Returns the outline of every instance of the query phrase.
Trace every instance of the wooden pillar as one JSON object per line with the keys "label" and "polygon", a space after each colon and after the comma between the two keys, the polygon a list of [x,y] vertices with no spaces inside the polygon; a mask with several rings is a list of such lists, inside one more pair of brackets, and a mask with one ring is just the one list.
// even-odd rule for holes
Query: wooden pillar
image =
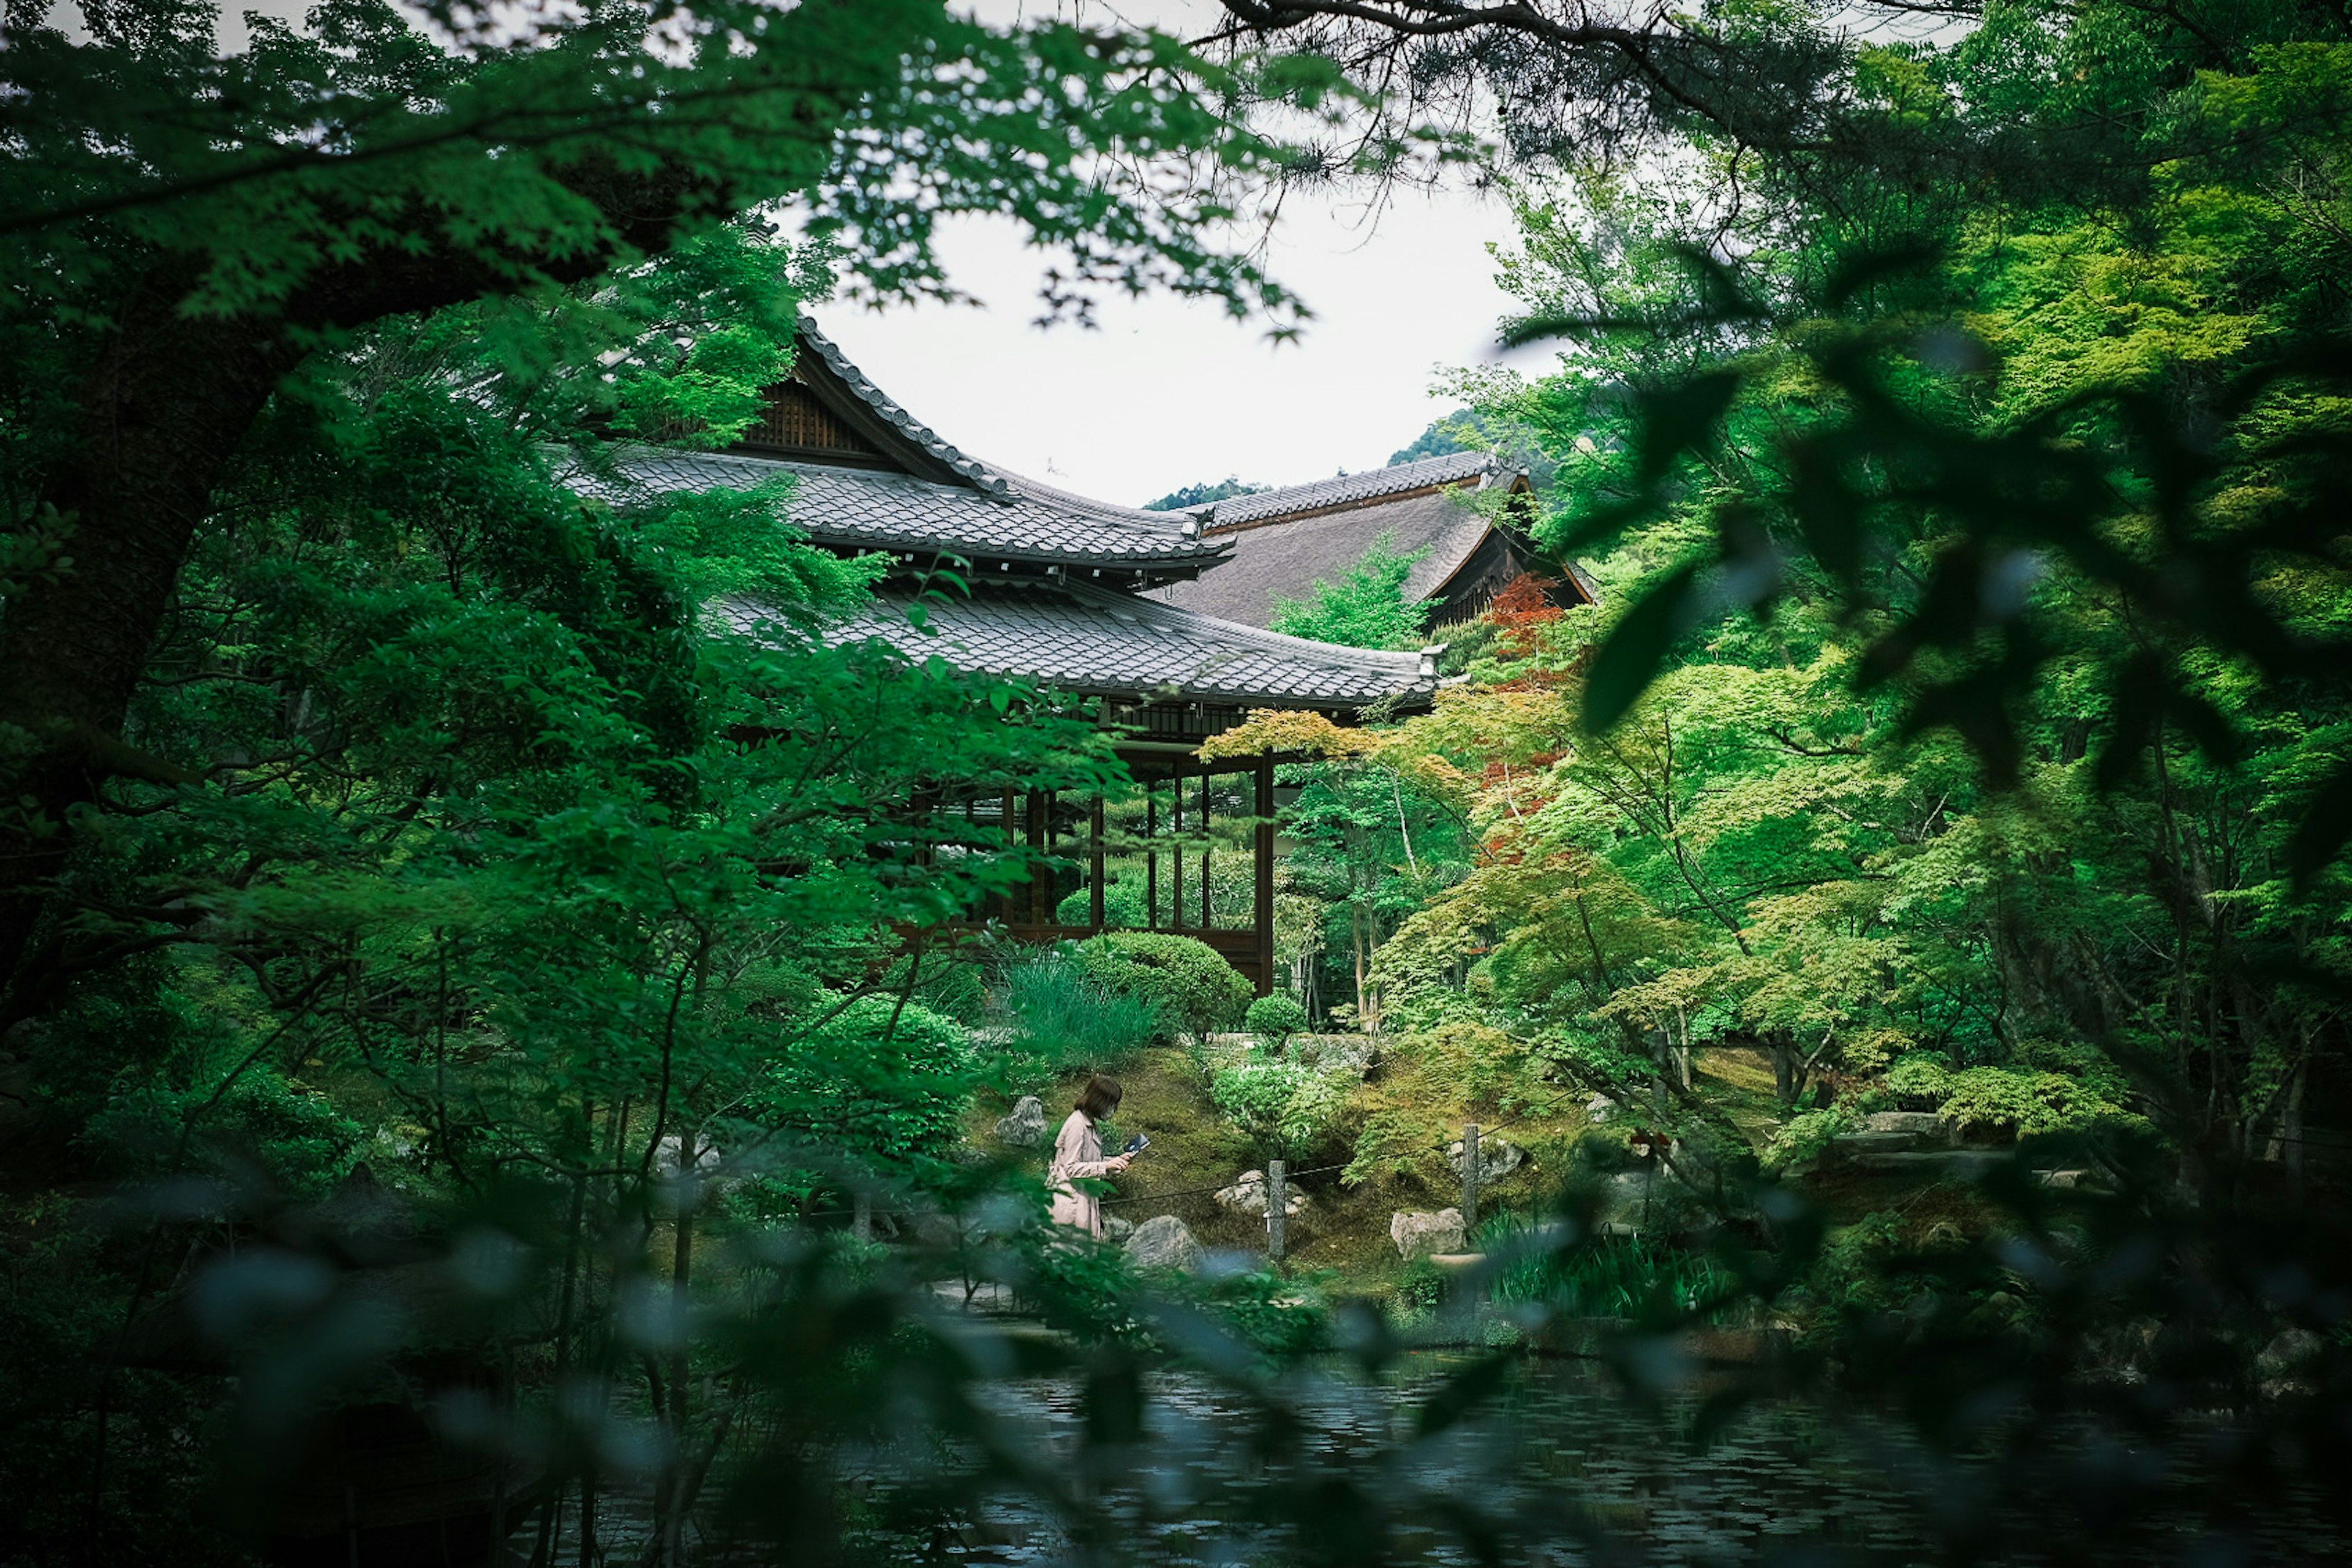
{"label": "wooden pillar", "polygon": [[1106,815],[1104,799],[1097,795],[1091,800],[1089,824],[1090,873],[1089,922],[1092,931],[1099,932],[1106,924],[1105,851],[1104,845]]}
{"label": "wooden pillar", "polygon": [[1184,794],[1181,773],[1171,778],[1173,819],[1171,832],[1176,843],[1171,857],[1173,881],[1171,909],[1171,930],[1181,931],[1184,899],[1184,852],[1181,842],[1184,829],[1183,814]]}
{"label": "wooden pillar", "polygon": [[1212,776],[1205,771],[1202,776],[1200,827],[1203,837],[1203,848],[1201,862],[1200,879],[1201,928],[1204,931],[1211,929],[1213,924],[1211,903],[1212,886],[1211,876],[1211,847],[1210,839]]}
{"label": "wooden pillar", "polygon": [[[1049,792],[1032,789],[1027,797],[1027,841],[1034,858],[1041,859],[1047,850],[1051,800]],[[1049,923],[1053,911],[1047,906],[1051,902],[1053,883],[1050,872],[1039,864],[1029,879],[1027,899],[1028,919],[1031,923]]]}
{"label": "wooden pillar", "polygon": [[1465,1163],[1463,1177],[1462,1210],[1465,1249],[1475,1247],[1474,1234],[1476,1226],[1481,1177],[1480,1127],[1471,1122],[1464,1128]]}
{"label": "wooden pillar", "polygon": [[1286,1211],[1286,1165],[1284,1160],[1276,1159],[1268,1161],[1267,1176],[1267,1211],[1268,1258],[1278,1265],[1285,1256]]}
{"label": "wooden pillar", "polygon": [[[1016,816],[1016,794],[1008,787],[1002,794],[1002,821],[1009,850],[1020,845],[1020,830]],[[1025,892],[1017,889],[1010,890],[1000,896],[1004,919],[1008,924],[1016,923],[1021,920]]]}
{"label": "wooden pillar", "polygon": [[1260,996],[1272,994],[1275,962],[1274,914],[1275,901],[1275,852],[1276,848],[1274,763],[1270,754],[1260,757],[1255,769],[1255,815],[1258,819],[1255,847],[1255,921],[1258,962],[1257,990]]}

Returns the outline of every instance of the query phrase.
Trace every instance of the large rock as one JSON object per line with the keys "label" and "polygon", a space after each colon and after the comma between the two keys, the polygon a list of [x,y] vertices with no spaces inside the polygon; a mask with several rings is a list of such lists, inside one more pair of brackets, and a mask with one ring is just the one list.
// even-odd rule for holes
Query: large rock
{"label": "large rock", "polygon": [[2326,1349],[2326,1343],[2317,1334],[2307,1329],[2294,1327],[2284,1331],[2272,1340],[2256,1357],[2255,1369],[2258,1376],[2267,1384],[2290,1380],[2305,1372]]}
{"label": "large rock", "polygon": [[[1231,1185],[1215,1193],[1213,1197],[1219,1205],[1233,1212],[1263,1217],[1270,1206],[1269,1182],[1265,1172],[1254,1170],[1245,1173]],[[1309,1206],[1309,1198],[1296,1184],[1286,1183],[1285,1214],[1295,1218]]]}
{"label": "large rock", "polygon": [[1696,1195],[1659,1163],[1651,1161],[1643,1166],[1616,1173],[1604,1184],[1598,1224],[1601,1231],[1625,1234],[1672,1229],[1696,1216]]}
{"label": "large rock", "polygon": [[[1482,1187],[1509,1175],[1524,1163],[1525,1153],[1521,1148],[1498,1135],[1482,1133],[1479,1140],[1479,1177]],[[1465,1174],[1466,1162],[1464,1141],[1454,1140],[1447,1150],[1447,1161],[1458,1178]]]}
{"label": "large rock", "polygon": [[1319,1073],[1361,1080],[1378,1058],[1378,1043],[1370,1037],[1352,1035],[1304,1035],[1292,1037],[1289,1050],[1296,1060]]}
{"label": "large rock", "polygon": [[1141,1222],[1125,1243],[1125,1251],[1131,1261],[1139,1267],[1189,1270],[1198,1266],[1201,1247],[1186,1226],[1173,1215],[1161,1215]]}
{"label": "large rock", "polygon": [[1607,1095],[1596,1092],[1586,1101],[1585,1110],[1589,1121],[1597,1125],[1605,1123],[1613,1118],[1621,1109],[1618,1102]]}
{"label": "large rock", "polygon": [[1408,1260],[1435,1255],[1461,1253],[1466,1247],[1463,1215],[1457,1207],[1435,1211],[1402,1211],[1392,1214],[1390,1235],[1402,1258]]}
{"label": "large rock", "polygon": [[1000,1142],[1011,1147],[1026,1148],[1038,1146],[1045,1138],[1047,1120],[1040,1100],[1034,1096],[1024,1096],[1017,1100],[1010,1115],[999,1121],[996,1126],[996,1136]]}
{"label": "large rock", "polygon": [[1900,1134],[1939,1142],[1950,1142],[1950,1130],[1940,1116],[1933,1112],[1907,1111],[1880,1111],[1864,1117],[1862,1131],[1867,1134]]}
{"label": "large rock", "polygon": [[1123,1244],[1134,1232],[1136,1227],[1133,1222],[1117,1215],[1105,1215],[1103,1219],[1105,1240],[1112,1244]]}
{"label": "large rock", "polygon": [[916,1240],[922,1246],[940,1249],[953,1249],[965,1239],[965,1227],[960,1217],[926,1200],[919,1203],[908,1211],[909,1226]]}
{"label": "large rock", "polygon": [[[664,1177],[677,1177],[684,1153],[683,1141],[678,1135],[668,1135],[660,1140],[656,1148],[654,1164],[656,1171]],[[721,1162],[719,1151],[714,1146],[698,1142],[694,1165],[695,1174],[707,1177],[718,1170]]]}

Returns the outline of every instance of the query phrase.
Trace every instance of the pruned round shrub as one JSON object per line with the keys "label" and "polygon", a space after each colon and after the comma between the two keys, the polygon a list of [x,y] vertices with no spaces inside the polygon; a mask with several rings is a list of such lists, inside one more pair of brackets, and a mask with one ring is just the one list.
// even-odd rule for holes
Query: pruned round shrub
{"label": "pruned round shrub", "polygon": [[1118,993],[1156,1004],[1164,1028],[1180,1029],[1201,1039],[1231,1025],[1252,1001],[1252,986],[1213,949],[1196,939],[1166,933],[1123,931],[1099,934],[1078,944],[1079,960],[1092,975]]}
{"label": "pruned round shrub", "polygon": [[1276,993],[1255,999],[1249,1004],[1244,1016],[1244,1027],[1255,1037],[1259,1045],[1269,1051],[1280,1052],[1290,1035],[1303,1032],[1308,1027],[1309,1020],[1306,1008],[1295,998],[1285,994]]}

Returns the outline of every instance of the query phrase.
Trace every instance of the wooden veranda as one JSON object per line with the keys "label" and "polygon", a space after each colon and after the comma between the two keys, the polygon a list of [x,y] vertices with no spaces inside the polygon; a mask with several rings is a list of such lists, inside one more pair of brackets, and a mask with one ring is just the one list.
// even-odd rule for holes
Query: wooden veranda
{"label": "wooden veranda", "polygon": [[1047,943],[1122,930],[1161,931],[1197,939],[1216,951],[1263,995],[1272,991],[1276,971],[1274,930],[1276,796],[1272,757],[1226,759],[1206,763],[1176,747],[1132,746],[1118,750],[1137,785],[1128,797],[1006,791],[966,807],[975,821],[993,824],[1046,862],[1045,871],[973,913],[964,929],[992,926],[1018,942]]}

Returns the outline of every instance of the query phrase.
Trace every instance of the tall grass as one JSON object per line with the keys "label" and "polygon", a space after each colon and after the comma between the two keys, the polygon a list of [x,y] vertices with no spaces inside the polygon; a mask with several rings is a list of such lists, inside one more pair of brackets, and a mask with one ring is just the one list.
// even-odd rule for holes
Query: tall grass
{"label": "tall grass", "polygon": [[1639,1235],[1585,1235],[1570,1242],[1555,1227],[1559,1222],[1538,1222],[1521,1213],[1504,1212],[1489,1216],[1477,1227],[1475,1244],[1483,1253],[1510,1258],[1490,1283],[1490,1299],[1499,1302],[1543,1301],[1576,1316],[1630,1319],[1657,1312],[1703,1310],[1735,1295],[1738,1283],[1708,1259],[1667,1242]]}
{"label": "tall grass", "polygon": [[992,1053],[999,1086],[1010,1096],[1036,1092],[1060,1078],[1078,1072],[1108,1070],[1150,1041],[1161,1027],[1160,1009],[1150,1000],[1118,993],[1087,973],[1082,964],[1061,952],[1032,950],[1007,960],[1000,974],[1003,1034]]}

